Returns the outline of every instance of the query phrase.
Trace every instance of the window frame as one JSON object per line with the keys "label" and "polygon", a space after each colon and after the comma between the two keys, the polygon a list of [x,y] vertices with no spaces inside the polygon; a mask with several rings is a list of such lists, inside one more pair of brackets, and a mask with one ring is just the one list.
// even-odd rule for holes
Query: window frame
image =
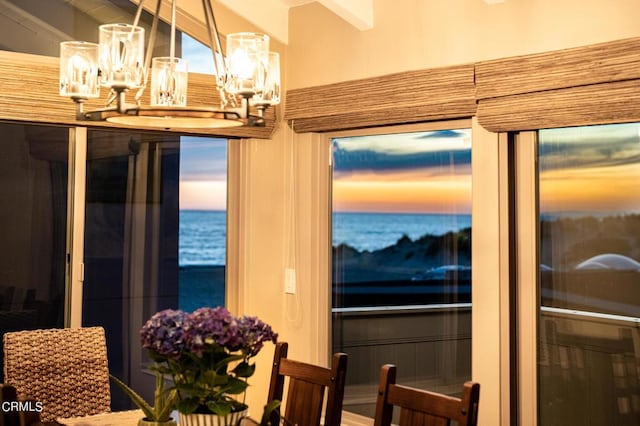
{"label": "window frame", "polygon": [[[509,357],[504,355],[510,353],[509,320],[510,311],[508,293],[508,261],[509,251],[503,239],[508,237],[508,211],[504,207],[504,201],[497,203],[498,193],[494,194],[497,202],[493,203],[485,201],[486,191],[481,195],[472,188],[487,188],[506,183],[506,138],[498,139],[498,134],[487,131],[479,125],[476,118],[466,119],[446,120],[422,123],[331,132],[322,135],[329,162],[325,178],[328,186],[327,229],[324,242],[327,248],[327,286],[329,295],[333,286],[331,253],[332,235],[331,214],[333,210],[331,193],[333,172],[331,141],[335,138],[442,130],[471,129],[472,149],[472,172],[471,176],[472,196],[472,296],[471,369],[472,379],[483,383],[483,411],[490,413],[483,416],[493,419],[500,418],[507,420],[496,424],[509,424],[510,413],[509,384]],[[326,330],[319,330],[319,335],[326,335],[326,362],[329,358],[332,341],[332,299],[328,296],[327,311]],[[485,233],[493,230],[502,237],[489,239],[496,244],[491,247],[481,246],[476,240],[481,226]],[[498,341],[502,353],[489,361],[483,348],[487,341]],[[501,261],[482,264],[473,260],[477,254],[482,252],[482,259],[499,251]],[[507,187],[501,190],[500,198],[508,199]],[[356,413],[346,412],[349,417],[360,418]],[[500,276],[500,285],[496,286],[495,274]],[[484,177],[479,175],[478,170],[483,171]],[[480,146],[484,149],[473,148]],[[507,393],[502,392],[506,387]]]}
{"label": "window frame", "polygon": [[537,131],[526,131],[515,135],[515,194],[515,215],[516,251],[517,255],[514,260],[516,275],[515,290],[517,294],[516,308],[517,316],[517,339],[515,343],[517,349],[518,405],[518,426],[538,426],[538,371],[537,364],[538,342],[538,331],[537,324],[539,312],[539,275],[538,270],[539,258],[539,227],[537,152]]}

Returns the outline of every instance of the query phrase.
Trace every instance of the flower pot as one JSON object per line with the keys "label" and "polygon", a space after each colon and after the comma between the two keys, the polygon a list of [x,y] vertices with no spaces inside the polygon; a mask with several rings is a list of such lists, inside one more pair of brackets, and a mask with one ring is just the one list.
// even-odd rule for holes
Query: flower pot
{"label": "flower pot", "polygon": [[226,416],[219,416],[215,414],[207,414],[197,413],[187,414],[179,413],[179,422],[180,426],[236,426],[243,417],[247,416],[248,408],[246,408],[240,411],[233,412]]}
{"label": "flower pot", "polygon": [[145,418],[140,419],[138,423],[138,426],[177,426],[177,424],[175,420],[171,419],[167,421],[154,421],[148,420],[145,416]]}

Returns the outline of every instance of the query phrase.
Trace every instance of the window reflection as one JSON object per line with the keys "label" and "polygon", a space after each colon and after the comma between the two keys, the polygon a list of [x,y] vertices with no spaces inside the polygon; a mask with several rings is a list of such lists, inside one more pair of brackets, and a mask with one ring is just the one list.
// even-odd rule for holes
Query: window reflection
{"label": "window reflection", "polygon": [[540,284],[541,310],[539,324],[540,347],[539,362],[539,401],[540,425],[637,425],[640,421],[640,336],[637,326],[640,321],[640,192],[640,126],[636,124],[544,130],[539,132],[540,241]]}
{"label": "window reflection", "polygon": [[0,219],[0,336],[6,332],[28,329],[62,327],[64,323],[64,305],[67,219],[67,189],[69,130],[63,127],[0,123],[0,131],[3,136],[3,151],[0,161]]}
{"label": "window reflection", "polygon": [[[0,45],[0,49],[24,53],[55,57],[59,56],[59,44],[64,41],[75,40],[98,41],[98,25],[115,22],[132,23],[137,7],[135,3],[128,0],[101,0],[98,5],[93,1],[48,0],[43,1],[5,0],[0,15],[0,27],[4,30]],[[159,21],[153,56],[166,56],[169,51],[170,25]],[[152,15],[144,10],[139,24],[144,27],[148,38],[152,22]],[[180,44],[178,42],[176,55],[180,56]]]}
{"label": "window reflection", "polygon": [[471,130],[440,131],[341,138],[333,140],[333,307],[333,351],[347,352],[350,358],[344,404],[346,410],[373,417],[380,366],[388,362],[398,365],[399,383],[450,394],[458,392],[463,382],[470,378],[471,312]]}
{"label": "window reflection", "polygon": [[[146,373],[147,353],[140,348],[139,329],[153,313],[163,309],[179,309],[191,310],[203,306],[223,305],[225,292],[226,226],[226,140],[174,135],[154,132],[91,130],[88,132],[85,231],[85,275],[82,322],[84,326],[99,325],[105,328],[109,353],[109,370],[151,400],[155,385],[154,376]],[[115,386],[112,390],[112,409],[129,408],[130,399]]]}

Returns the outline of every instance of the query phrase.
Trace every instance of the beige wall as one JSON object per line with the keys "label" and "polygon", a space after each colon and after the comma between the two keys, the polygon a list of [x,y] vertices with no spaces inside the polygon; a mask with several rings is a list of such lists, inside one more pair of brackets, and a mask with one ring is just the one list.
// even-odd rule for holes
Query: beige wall
{"label": "beige wall", "polygon": [[379,75],[402,71],[458,64],[585,45],[640,35],[637,17],[640,13],[640,3],[635,0],[507,0],[502,4],[488,5],[482,0],[374,0],[374,29],[367,31],[359,31],[317,3],[292,9],[290,13],[290,35],[287,84],[291,89]]}
{"label": "beige wall", "polygon": [[[429,68],[566,48],[631,37],[640,36],[637,18],[640,14],[640,3],[636,0],[509,0],[504,3],[491,6],[480,0],[375,0],[374,29],[360,32],[317,3],[291,9],[289,26],[290,36],[285,58],[283,84],[286,90],[417,69]],[[312,362],[326,362],[329,336],[317,332],[326,329],[328,308],[322,298],[329,293],[329,278],[324,267],[329,241],[326,232],[327,160],[322,136],[294,135],[285,123],[280,123],[279,129],[269,141],[244,141],[240,159],[247,178],[239,189],[245,205],[239,283],[241,293],[240,310],[263,318],[273,324],[283,340],[290,342],[290,356]],[[261,407],[265,400],[272,348],[268,348],[262,355],[247,399],[252,407]],[[300,292],[297,298],[283,294],[284,270],[292,262],[285,249],[295,241],[295,264]],[[294,187],[296,205],[294,216],[289,216],[290,184]],[[492,419],[500,418],[500,403],[493,401],[491,407]],[[291,163],[291,149],[296,155]],[[288,176],[293,166],[293,180]],[[499,392],[497,382],[493,395]]]}
{"label": "beige wall", "polygon": [[[375,0],[374,29],[360,32],[317,3],[290,10],[289,46],[275,46],[282,54],[284,89],[291,89],[417,69],[421,69],[579,46],[640,35],[640,2],[636,0],[510,0],[491,6],[480,0]],[[291,357],[317,363],[326,362],[329,345],[327,333],[329,280],[327,267],[329,244],[327,225],[328,209],[328,153],[322,136],[293,134],[286,123],[282,122],[271,140],[233,141],[231,168],[239,171],[238,183],[230,197],[236,198],[240,206],[239,250],[229,256],[230,265],[237,264],[238,273],[229,284],[238,289],[238,300],[233,312],[257,315],[272,324],[283,340],[291,343]],[[273,347],[269,345],[261,355],[248,397],[253,416],[258,416],[266,398]],[[246,21],[234,18],[227,9],[215,4],[217,16],[223,33],[250,29]],[[295,267],[298,284],[298,296],[283,294],[285,267]],[[199,0],[191,0],[181,3],[187,12],[200,17]],[[474,244],[484,245],[474,237]],[[295,249],[291,255],[287,247]]]}
{"label": "beige wall", "polygon": [[[242,215],[239,232],[240,246],[238,257],[239,265],[237,283],[230,282],[231,287],[237,284],[239,293],[237,311],[258,316],[270,323],[280,335],[280,340],[289,342],[289,357],[318,364],[326,364],[329,351],[328,323],[329,319],[328,300],[329,289],[328,262],[329,243],[326,219],[328,208],[328,181],[317,177],[325,176],[328,165],[328,151],[325,147],[324,138],[311,135],[295,136],[289,128],[282,125],[271,140],[239,140],[234,149],[239,150],[237,167],[246,172],[240,178],[239,193]],[[261,408],[266,402],[274,345],[268,345],[259,356],[257,370],[246,397],[253,416],[259,416]],[[294,296],[284,293],[285,268],[292,268],[296,272],[297,292]]]}

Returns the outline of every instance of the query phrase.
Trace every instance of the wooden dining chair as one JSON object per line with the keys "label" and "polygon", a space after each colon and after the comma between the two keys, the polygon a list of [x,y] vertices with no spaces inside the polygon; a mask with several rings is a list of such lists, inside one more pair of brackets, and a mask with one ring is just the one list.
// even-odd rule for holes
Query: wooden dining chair
{"label": "wooden dining chair", "polygon": [[278,409],[271,414],[271,425],[279,425],[281,420],[280,415],[284,417],[283,424],[288,425],[312,426],[321,424],[323,402],[326,388],[326,405],[323,425],[328,426],[340,426],[341,419],[347,362],[347,354],[341,353],[334,353],[330,369],[319,366],[296,361],[287,358],[288,346],[287,342],[281,342],[276,345],[272,370],[271,380],[267,403],[275,400],[282,401],[285,382],[285,378],[288,378],[288,386],[286,402],[284,411]]}
{"label": "wooden dining chair", "polygon": [[18,398],[22,399],[29,398],[42,403],[42,411],[40,415],[43,422],[51,422],[58,418],[74,417],[110,412],[110,391],[106,341],[103,327],[86,327],[61,329],[31,330],[5,333],[3,338],[4,346],[4,382],[16,388]]}
{"label": "wooden dining chair", "polygon": [[480,384],[468,381],[464,383],[461,398],[453,397],[446,395],[409,387],[396,384],[396,366],[388,364],[382,367],[380,377],[376,406],[374,426],[389,426],[391,423],[394,405],[401,407],[399,422],[399,426],[449,426],[451,421],[455,420],[459,426],[475,426],[477,422]]}

